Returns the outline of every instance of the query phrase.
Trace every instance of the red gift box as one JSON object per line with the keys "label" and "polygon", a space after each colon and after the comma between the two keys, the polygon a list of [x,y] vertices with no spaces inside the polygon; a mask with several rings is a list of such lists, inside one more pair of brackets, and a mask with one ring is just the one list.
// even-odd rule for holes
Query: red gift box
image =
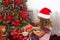
{"label": "red gift box", "polygon": [[26,31],[29,32],[33,30],[33,29],[32,25],[26,25]]}

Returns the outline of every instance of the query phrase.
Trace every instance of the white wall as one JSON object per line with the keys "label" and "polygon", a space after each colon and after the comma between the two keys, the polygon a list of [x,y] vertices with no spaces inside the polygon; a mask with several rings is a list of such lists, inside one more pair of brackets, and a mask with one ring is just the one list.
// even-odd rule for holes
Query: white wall
{"label": "white wall", "polygon": [[60,11],[59,13],[60,9],[60,0],[28,0],[27,5],[28,5],[28,9],[35,9],[40,10],[44,7],[46,7],[52,10],[52,12],[53,12],[51,17],[52,17],[53,24],[54,28],[53,26],[53,32],[51,33],[55,34],[60,35]]}
{"label": "white wall", "polygon": [[28,0],[27,4],[29,9],[38,9],[39,10],[44,7],[48,7],[49,8],[53,11],[58,11],[56,10],[60,11],[60,0]]}
{"label": "white wall", "polygon": [[58,34],[56,35],[60,36],[60,12],[56,11],[54,12],[53,12],[51,16],[53,25],[53,29],[52,34]]}

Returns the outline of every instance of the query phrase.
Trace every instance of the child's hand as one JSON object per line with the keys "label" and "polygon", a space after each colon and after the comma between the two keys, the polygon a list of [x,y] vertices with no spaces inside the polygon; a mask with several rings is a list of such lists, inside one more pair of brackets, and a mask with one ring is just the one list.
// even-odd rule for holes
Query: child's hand
{"label": "child's hand", "polygon": [[33,30],[40,30],[40,27],[33,27]]}
{"label": "child's hand", "polygon": [[33,30],[37,30],[36,27],[33,27]]}

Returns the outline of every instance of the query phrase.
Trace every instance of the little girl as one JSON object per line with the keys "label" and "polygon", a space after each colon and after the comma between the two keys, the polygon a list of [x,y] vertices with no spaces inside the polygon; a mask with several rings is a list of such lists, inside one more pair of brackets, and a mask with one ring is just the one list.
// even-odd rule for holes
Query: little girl
{"label": "little girl", "polygon": [[49,40],[50,38],[52,27],[50,19],[50,13],[51,13],[50,9],[46,8],[45,8],[41,9],[41,10],[38,14],[38,16],[39,20],[37,20],[41,22],[38,24],[41,24],[37,27],[33,27],[34,31],[33,29],[33,36],[32,34],[33,38],[32,36],[33,39],[31,40]]}

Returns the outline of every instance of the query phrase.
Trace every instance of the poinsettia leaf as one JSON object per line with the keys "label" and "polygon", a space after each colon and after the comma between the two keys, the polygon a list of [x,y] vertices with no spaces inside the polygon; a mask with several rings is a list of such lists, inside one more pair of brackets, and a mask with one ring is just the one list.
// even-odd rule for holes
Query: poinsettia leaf
{"label": "poinsettia leaf", "polygon": [[13,9],[12,5],[9,7],[11,11]]}
{"label": "poinsettia leaf", "polygon": [[4,19],[3,24],[4,25],[6,25],[6,21]]}
{"label": "poinsettia leaf", "polygon": [[23,26],[27,25],[27,21],[21,21],[21,25]]}
{"label": "poinsettia leaf", "polygon": [[27,2],[27,0],[21,0],[21,2]]}

